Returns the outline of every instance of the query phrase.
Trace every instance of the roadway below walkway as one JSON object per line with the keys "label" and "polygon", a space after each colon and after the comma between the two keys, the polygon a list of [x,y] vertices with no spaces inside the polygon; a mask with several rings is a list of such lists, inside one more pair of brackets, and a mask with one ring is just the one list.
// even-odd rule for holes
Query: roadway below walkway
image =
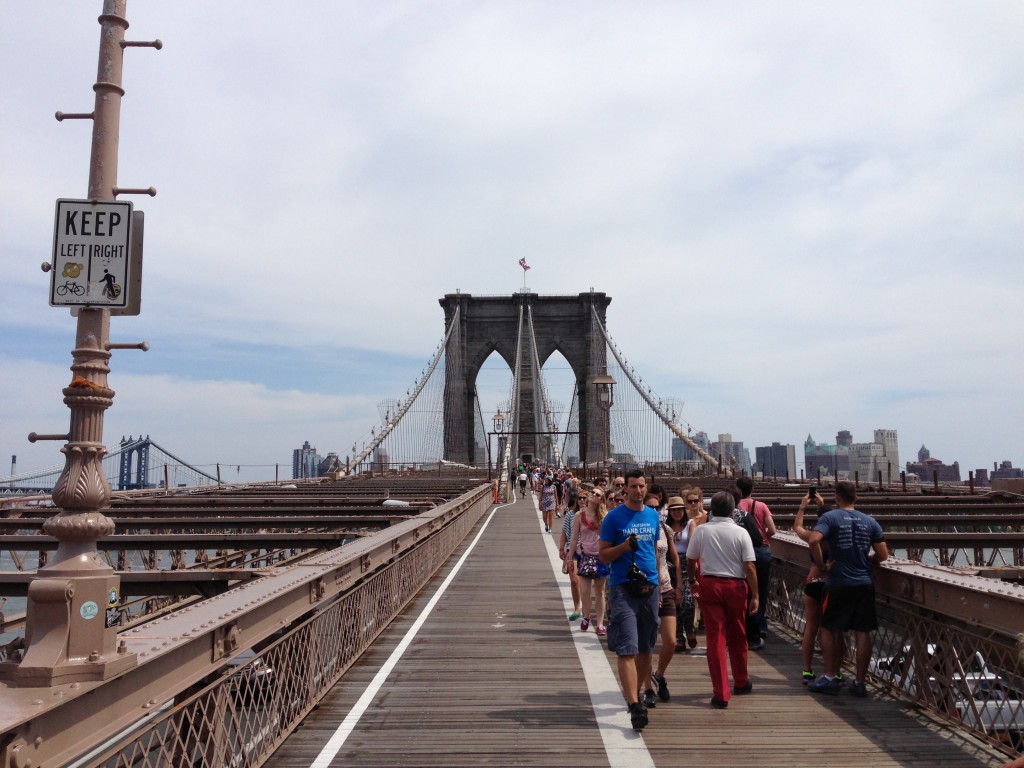
{"label": "roadway below walkway", "polygon": [[992,750],[893,699],[869,690],[869,698],[814,696],[801,685],[799,649],[790,638],[773,630],[765,650],[749,654],[753,695],[733,698],[727,711],[710,708],[711,685],[703,650],[675,656],[667,675],[672,697],[650,712],[650,725],[640,734],[632,731],[614,671],[614,660],[592,630],[585,633],[566,619],[571,607],[567,577],[562,574],[555,549],[557,534],[545,535],[532,497],[492,509],[446,564],[266,764],[277,768],[305,766],[611,766],[799,768],[803,766],[991,768],[1005,761]]}

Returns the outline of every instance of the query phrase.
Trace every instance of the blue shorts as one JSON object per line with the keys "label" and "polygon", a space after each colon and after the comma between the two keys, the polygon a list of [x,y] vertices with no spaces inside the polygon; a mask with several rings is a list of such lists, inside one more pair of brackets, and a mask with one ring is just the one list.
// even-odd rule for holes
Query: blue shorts
{"label": "blue shorts", "polygon": [[612,619],[608,628],[608,648],[619,656],[633,656],[637,654],[647,654],[652,652],[658,640],[659,618],[659,594],[657,589],[653,589],[648,597],[642,598],[636,597],[629,593],[623,585],[612,585],[610,589],[610,607]]}

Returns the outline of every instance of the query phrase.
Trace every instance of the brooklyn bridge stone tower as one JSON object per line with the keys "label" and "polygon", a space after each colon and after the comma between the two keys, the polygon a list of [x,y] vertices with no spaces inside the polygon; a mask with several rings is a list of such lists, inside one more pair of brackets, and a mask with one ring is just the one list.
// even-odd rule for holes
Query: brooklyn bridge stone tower
{"label": "brooklyn bridge stone tower", "polygon": [[[444,453],[446,460],[472,463],[477,452],[474,422],[477,375],[487,358],[496,350],[514,373],[519,352],[519,384],[515,410],[516,422],[507,426],[516,456],[530,460],[543,457],[547,426],[538,404],[539,369],[555,350],[562,353],[575,375],[578,402],[580,459],[585,462],[604,459],[609,429],[608,413],[596,404],[594,381],[607,376],[605,339],[601,330],[611,298],[603,293],[589,292],[571,296],[542,296],[524,291],[510,296],[475,296],[460,293],[448,294],[439,302],[444,309],[446,332],[454,321],[460,326],[447,336],[444,411]],[[531,336],[536,346],[536,360],[531,343]]]}

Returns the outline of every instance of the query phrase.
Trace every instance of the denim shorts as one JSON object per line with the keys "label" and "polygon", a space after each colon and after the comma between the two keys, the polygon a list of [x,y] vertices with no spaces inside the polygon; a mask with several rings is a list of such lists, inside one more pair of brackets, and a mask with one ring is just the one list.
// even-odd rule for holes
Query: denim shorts
{"label": "denim shorts", "polygon": [[619,656],[630,656],[651,653],[657,643],[659,624],[659,594],[657,589],[652,590],[649,596],[642,598],[636,597],[629,593],[623,585],[612,585],[610,589],[610,605],[612,620],[608,627],[608,648]]}

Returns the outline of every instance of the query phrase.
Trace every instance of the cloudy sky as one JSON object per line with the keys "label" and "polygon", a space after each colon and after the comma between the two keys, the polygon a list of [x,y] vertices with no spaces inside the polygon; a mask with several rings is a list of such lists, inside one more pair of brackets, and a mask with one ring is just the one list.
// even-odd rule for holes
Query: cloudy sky
{"label": "cloudy sky", "polygon": [[[840,428],[867,442],[874,428],[897,428],[904,462],[924,443],[939,458],[972,469],[1006,459],[1022,465],[1024,311],[1024,7],[1018,2],[467,2],[293,2],[128,0],[129,40],[162,39],[164,50],[130,49],[125,56],[119,185],[158,188],[158,196],[129,198],[147,214],[142,315],[112,319],[114,341],[150,341],[150,352],[115,351],[109,382],[118,394],[106,420],[106,443],[143,432],[192,463],[242,465],[245,479],[271,476],[303,441],[343,455],[377,423],[376,402],[404,394],[444,334],[439,298],[448,293],[511,294],[524,283],[517,259],[527,257],[529,288],[542,294],[609,293],[608,330],[657,395],[685,400],[684,418],[696,428],[759,446],[774,441],[801,445],[808,434],[830,443]],[[21,472],[62,462],[58,443],[28,444],[27,432],[66,432],[69,415],[59,390],[68,383],[75,324],[67,310],[48,307],[48,279],[38,266],[51,258],[55,199],[87,194],[91,123],[54,120],[54,112],[92,111],[101,0],[0,0],[0,285],[0,457],[17,453]],[[492,361],[480,382],[485,411],[507,392],[508,371]],[[552,397],[568,403],[567,377],[555,370]]]}

